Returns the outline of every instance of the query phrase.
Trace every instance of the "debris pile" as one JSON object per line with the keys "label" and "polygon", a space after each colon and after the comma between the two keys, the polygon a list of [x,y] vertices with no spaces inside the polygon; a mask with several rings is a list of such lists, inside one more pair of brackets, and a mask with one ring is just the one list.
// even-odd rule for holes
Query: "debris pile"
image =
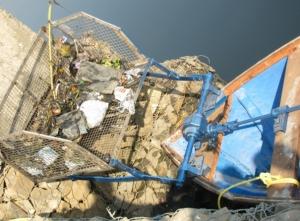
{"label": "debris pile", "polygon": [[[56,61],[54,67],[54,91],[47,96],[39,106],[35,117],[31,123],[30,130],[36,131],[40,133],[57,136],[71,140],[79,140],[82,135],[87,134],[90,129],[100,126],[111,103],[118,103],[117,109],[121,112],[128,110],[130,114],[134,114],[133,90],[128,85],[128,81],[123,80],[128,78],[125,70],[134,71],[130,69],[133,65],[118,56],[109,46],[100,40],[97,40],[87,33],[77,40],[70,40],[64,36],[55,40],[54,46],[56,53]],[[138,80],[139,76],[137,72],[134,77]]]}
{"label": "debris pile", "polygon": [[[23,217],[31,217],[37,215],[50,216],[54,217],[56,213],[60,216],[81,217],[88,217],[99,216],[107,217],[105,201],[93,189],[90,182],[86,181],[65,181],[50,183],[41,183],[37,185],[32,182],[28,178],[9,166],[1,165],[0,186],[0,220],[5,220]],[[36,35],[28,28],[4,10],[0,9],[0,50],[0,72],[0,102],[2,100],[30,48]]]}

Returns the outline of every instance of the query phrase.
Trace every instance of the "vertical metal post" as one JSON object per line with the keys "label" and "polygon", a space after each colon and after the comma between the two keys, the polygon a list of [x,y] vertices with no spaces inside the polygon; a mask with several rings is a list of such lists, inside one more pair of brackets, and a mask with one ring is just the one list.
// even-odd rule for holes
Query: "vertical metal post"
{"label": "vertical metal post", "polygon": [[[192,133],[188,138],[188,143],[183,160],[180,167],[178,171],[177,178],[178,181],[176,185],[179,187],[183,185],[186,176],[186,172],[189,166],[189,163],[193,148],[195,142],[196,142],[198,133]],[[199,104],[197,110],[196,114],[202,116],[203,114],[203,110],[208,93],[211,86],[211,83],[213,78],[212,74],[208,73],[209,74],[203,75],[203,86],[201,92],[201,96]]]}
{"label": "vertical metal post", "polygon": [[49,63],[50,81],[51,91],[53,94],[53,98],[56,99],[56,96],[54,90],[53,73],[53,65],[52,48],[52,14],[53,0],[49,0],[48,3],[48,41],[49,59]]}

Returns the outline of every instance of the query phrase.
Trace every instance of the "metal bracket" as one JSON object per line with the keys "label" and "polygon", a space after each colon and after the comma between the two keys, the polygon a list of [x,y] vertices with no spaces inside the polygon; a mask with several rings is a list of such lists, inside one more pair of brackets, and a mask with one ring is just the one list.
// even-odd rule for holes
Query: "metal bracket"
{"label": "metal bracket", "polygon": [[271,114],[275,117],[277,117],[274,120],[274,127],[273,125],[274,131],[275,133],[281,131],[281,132],[285,132],[287,127],[287,123],[288,117],[289,106],[282,106],[284,107],[279,107],[272,110]]}
{"label": "metal bracket", "polygon": [[278,117],[274,119],[274,131],[275,133],[281,131],[281,132],[285,132],[287,127],[288,113],[283,113],[279,115],[278,116]]}
{"label": "metal bracket", "polygon": [[295,105],[297,106],[290,107],[286,105],[287,106],[283,106],[272,109],[271,113],[252,118],[246,120],[240,121],[234,121],[228,122],[224,124],[209,124],[207,127],[207,132],[210,137],[218,133],[222,133],[227,134],[234,132],[233,131],[241,129],[266,119],[274,118],[274,132],[276,132],[280,131],[285,132],[287,127],[287,124],[288,116],[290,112],[299,111],[300,109],[300,105]]}
{"label": "metal bracket", "polygon": [[204,158],[205,157],[201,156],[199,157],[195,157],[190,161],[190,165],[188,166],[187,171],[193,174],[193,175],[197,175],[199,176],[203,174]]}
{"label": "metal bracket", "polygon": [[212,85],[210,85],[209,89],[209,93],[208,93],[206,101],[203,108],[203,112],[205,113],[209,111],[213,111],[215,108],[217,100],[221,93],[221,91],[217,89],[217,88]]}

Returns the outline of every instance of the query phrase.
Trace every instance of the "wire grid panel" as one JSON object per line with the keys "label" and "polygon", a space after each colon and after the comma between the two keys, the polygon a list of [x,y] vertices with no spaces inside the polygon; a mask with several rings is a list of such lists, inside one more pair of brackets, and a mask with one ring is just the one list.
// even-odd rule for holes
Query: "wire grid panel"
{"label": "wire grid panel", "polygon": [[67,35],[72,37],[74,39],[78,39],[88,33],[96,39],[106,42],[122,59],[132,63],[141,63],[145,61],[145,58],[139,51],[126,35],[122,32],[120,28],[111,24],[101,20],[83,12],[80,12],[75,14],[57,21],[54,24],[55,27]]}
{"label": "wire grid panel", "polygon": [[80,140],[79,144],[89,150],[97,156],[103,159],[105,159],[112,156],[116,148],[118,140],[121,139],[120,137],[122,130],[128,125],[124,125],[125,121],[129,114],[125,112],[121,114],[117,109],[117,103],[112,102],[107,112],[105,117],[100,126],[92,129],[86,134]]}
{"label": "wire grid panel", "polygon": [[49,86],[48,63],[48,52],[45,40],[39,35],[36,39],[12,83],[0,105],[0,137],[5,136],[15,131],[23,130],[27,125],[41,99],[48,90]]}
{"label": "wire grid panel", "polygon": [[67,177],[68,176],[81,173],[90,173],[109,169],[107,164],[103,161],[96,157],[88,151],[76,144],[70,141],[58,138],[42,135],[24,131],[20,133],[10,135],[0,141],[1,157],[3,160],[11,165],[35,182],[51,181]]}

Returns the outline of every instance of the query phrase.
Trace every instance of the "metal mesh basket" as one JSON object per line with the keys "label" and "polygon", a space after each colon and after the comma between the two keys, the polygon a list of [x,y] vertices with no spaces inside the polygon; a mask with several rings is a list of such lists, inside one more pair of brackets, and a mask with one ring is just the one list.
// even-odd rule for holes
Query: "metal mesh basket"
{"label": "metal mesh basket", "polygon": [[[34,125],[38,108],[49,94],[50,90],[48,47],[47,46],[47,38],[43,32],[40,32],[33,44],[3,100],[0,105],[0,137],[5,137],[10,134],[26,130],[32,131],[40,134],[45,132],[38,130]],[[119,28],[115,26],[84,13],[80,12],[71,16],[64,18],[53,23],[53,31],[54,37],[65,36],[74,41],[87,34],[98,40],[105,42],[123,60],[130,63],[130,67],[145,63],[145,58]],[[98,161],[112,155],[119,156],[119,146],[125,133],[125,131],[130,121],[130,115],[128,112],[120,113],[117,109],[117,103],[111,102],[104,119],[100,126],[92,129],[79,140],[78,144],[93,153],[96,157],[90,159],[90,164],[86,167],[94,169]],[[23,134],[16,136],[12,136],[17,143],[16,147],[12,142],[8,148],[6,139],[2,141],[1,150],[5,155],[4,160],[25,172],[18,160],[19,156],[21,158],[24,150],[29,155],[42,149],[46,145],[40,146],[33,145],[22,150],[21,140],[29,138]],[[69,172],[64,169],[64,166],[57,166],[56,173],[51,173],[45,169],[43,173],[45,179],[51,179],[68,175]],[[98,164],[97,171],[103,172],[111,169],[108,165],[102,164]],[[132,88],[135,92],[137,98],[139,91],[136,86]],[[57,58],[55,53],[53,53],[54,63]],[[56,148],[62,148],[59,144]],[[43,180],[40,174],[39,180]],[[36,141],[41,138],[35,137]],[[28,176],[33,176],[27,173]]]}

